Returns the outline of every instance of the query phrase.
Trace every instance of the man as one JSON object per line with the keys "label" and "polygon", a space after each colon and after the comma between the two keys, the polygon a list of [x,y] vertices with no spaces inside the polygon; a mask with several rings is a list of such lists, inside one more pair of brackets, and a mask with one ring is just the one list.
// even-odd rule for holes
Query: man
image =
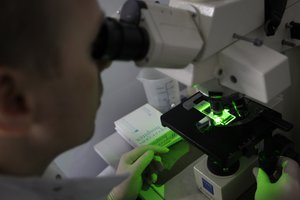
{"label": "man", "polygon": [[[107,63],[96,63],[91,57],[91,48],[104,17],[95,0],[29,0],[25,1],[13,0],[0,0],[0,7],[0,107],[0,172],[2,176],[17,177],[27,177],[41,175],[51,161],[62,152],[87,141],[91,138],[94,128],[94,121],[96,110],[100,104],[99,99],[101,95],[102,88],[99,74],[107,67]],[[117,199],[135,199],[143,185],[141,176],[143,172],[151,162],[155,154],[168,152],[165,148],[147,146],[128,153],[122,157],[118,170],[118,174],[129,174],[128,178],[111,193],[110,198]],[[13,179],[9,179],[10,187],[6,186],[6,177],[0,183],[0,195],[15,188],[24,192],[24,197],[30,194],[23,189],[31,184]],[[7,199],[13,199],[16,193],[11,193],[12,197]],[[17,185],[21,182],[22,187],[14,187]]]}

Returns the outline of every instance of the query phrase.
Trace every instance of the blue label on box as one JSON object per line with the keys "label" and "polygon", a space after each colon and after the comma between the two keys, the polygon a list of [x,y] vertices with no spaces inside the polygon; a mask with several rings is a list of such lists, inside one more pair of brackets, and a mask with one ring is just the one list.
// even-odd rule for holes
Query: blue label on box
{"label": "blue label on box", "polygon": [[209,192],[213,195],[214,193],[213,184],[212,186],[209,182],[202,178],[203,187]]}

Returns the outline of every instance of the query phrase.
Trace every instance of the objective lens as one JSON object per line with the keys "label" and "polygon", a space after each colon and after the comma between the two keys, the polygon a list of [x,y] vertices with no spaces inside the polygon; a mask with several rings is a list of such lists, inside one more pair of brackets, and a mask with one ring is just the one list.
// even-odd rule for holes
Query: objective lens
{"label": "objective lens", "polygon": [[149,37],[147,31],[143,28],[136,25],[118,21],[112,18],[106,18],[103,24],[95,42],[93,45],[92,53],[92,57],[97,60],[103,60],[107,61],[118,60],[122,60],[126,61],[133,60],[140,60],[144,58],[147,54],[149,47]]}

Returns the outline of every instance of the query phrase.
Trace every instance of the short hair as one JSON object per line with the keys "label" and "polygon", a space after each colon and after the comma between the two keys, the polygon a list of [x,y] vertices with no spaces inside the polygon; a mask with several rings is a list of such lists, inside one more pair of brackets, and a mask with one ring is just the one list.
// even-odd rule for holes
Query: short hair
{"label": "short hair", "polygon": [[57,27],[55,27],[55,20],[50,18],[54,16],[53,9],[48,8],[48,2],[54,0],[0,0],[0,66],[8,66],[10,67],[31,69],[37,71],[43,71],[50,66],[57,65],[59,61],[58,42],[58,38]]}

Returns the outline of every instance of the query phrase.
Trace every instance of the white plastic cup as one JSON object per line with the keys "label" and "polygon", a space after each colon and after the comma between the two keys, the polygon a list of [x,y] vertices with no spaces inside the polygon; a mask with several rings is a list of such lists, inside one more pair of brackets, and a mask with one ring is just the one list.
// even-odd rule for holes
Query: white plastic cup
{"label": "white plastic cup", "polygon": [[178,81],[175,80],[170,77],[165,75],[158,71],[154,69],[150,69],[146,68],[142,69],[137,77],[137,79],[143,83],[144,88],[148,102],[149,104],[158,110],[162,113],[164,113],[171,109],[172,105],[178,105],[180,102],[180,94],[179,85]]}

